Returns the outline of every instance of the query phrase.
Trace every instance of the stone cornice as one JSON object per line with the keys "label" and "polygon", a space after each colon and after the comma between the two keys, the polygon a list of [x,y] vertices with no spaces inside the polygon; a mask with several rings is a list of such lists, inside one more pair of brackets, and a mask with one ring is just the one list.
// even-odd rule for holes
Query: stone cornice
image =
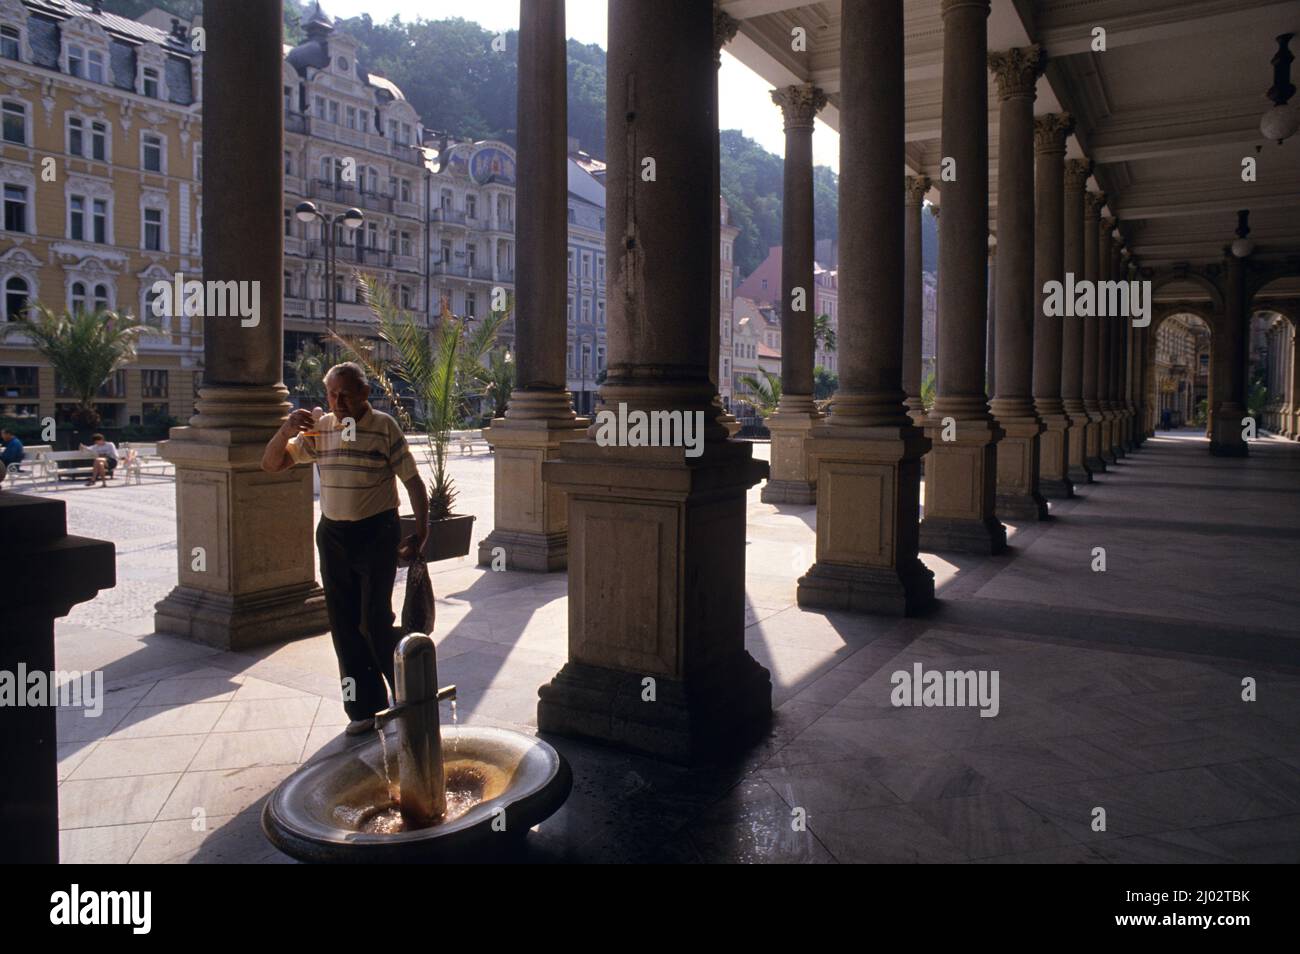
{"label": "stone cornice", "polygon": [[1064,153],[1066,137],[1074,130],[1074,118],[1067,112],[1060,112],[1036,117],[1034,123],[1034,132],[1035,152],[1040,154],[1055,152]]}
{"label": "stone cornice", "polygon": [[1041,74],[1045,65],[1045,58],[1040,47],[1032,46],[988,53],[988,65],[996,80],[1000,99],[1005,100],[1017,97],[1033,98],[1037,79]]}
{"label": "stone cornice", "polygon": [[771,92],[772,101],[782,109],[786,129],[797,128],[811,128],[816,114],[829,102],[824,90],[810,84],[801,84],[782,87]]}

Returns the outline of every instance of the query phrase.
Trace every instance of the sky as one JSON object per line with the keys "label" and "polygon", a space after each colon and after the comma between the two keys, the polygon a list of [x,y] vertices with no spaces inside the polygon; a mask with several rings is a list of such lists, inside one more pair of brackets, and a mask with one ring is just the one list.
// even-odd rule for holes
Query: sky
{"label": "sky", "polygon": [[[770,100],[771,86],[725,51],[719,77],[720,99],[720,128],[738,129],[776,155],[784,155],[784,137],[780,110]],[[328,0],[322,4],[329,15],[345,18],[368,13],[375,22],[388,21],[394,14],[408,21],[419,17],[432,20],[459,17],[476,22],[490,31],[514,30],[518,25],[519,0]],[[566,0],[566,25],[569,37],[585,43],[607,48],[607,0]],[[838,170],[838,135],[818,120],[813,138],[815,162]]]}

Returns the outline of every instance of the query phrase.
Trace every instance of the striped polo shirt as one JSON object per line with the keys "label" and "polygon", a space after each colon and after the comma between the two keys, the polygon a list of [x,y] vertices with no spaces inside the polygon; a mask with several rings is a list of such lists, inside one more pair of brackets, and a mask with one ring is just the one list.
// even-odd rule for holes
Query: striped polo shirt
{"label": "striped polo shirt", "polygon": [[404,482],[418,475],[417,467],[398,422],[385,413],[369,409],[356,421],[354,439],[345,441],[345,428],[332,412],[322,416],[313,429],[318,436],[296,435],[288,442],[287,449],[295,463],[316,462],[320,471],[320,498],[322,515],[329,520],[357,521],[400,506],[394,476]]}

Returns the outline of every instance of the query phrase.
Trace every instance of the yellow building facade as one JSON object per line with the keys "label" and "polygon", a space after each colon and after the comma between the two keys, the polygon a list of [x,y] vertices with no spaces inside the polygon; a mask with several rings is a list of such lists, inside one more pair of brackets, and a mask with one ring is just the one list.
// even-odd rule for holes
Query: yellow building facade
{"label": "yellow building facade", "polygon": [[[150,292],[155,282],[201,277],[201,126],[199,102],[202,36],[178,24],[169,32],[74,3],[43,0],[0,0],[0,187],[3,191],[3,217],[0,221],[0,321],[17,322],[32,301],[54,309],[110,309],[142,316],[156,331],[142,339],[137,360],[106,383],[96,404],[107,428],[189,417],[202,363],[201,317],[153,317]],[[0,341],[0,416],[66,419],[73,405],[53,371],[22,334]]]}

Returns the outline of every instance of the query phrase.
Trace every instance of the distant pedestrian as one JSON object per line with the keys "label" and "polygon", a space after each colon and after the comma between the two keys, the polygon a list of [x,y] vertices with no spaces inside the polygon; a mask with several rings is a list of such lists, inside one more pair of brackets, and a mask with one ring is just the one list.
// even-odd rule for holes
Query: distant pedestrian
{"label": "distant pedestrian", "polygon": [[0,429],[0,484],[2,484],[9,466],[20,463],[25,458],[25,451],[22,442],[10,429]]}
{"label": "distant pedestrian", "polygon": [[106,478],[112,475],[118,464],[118,450],[113,442],[107,441],[103,434],[97,433],[92,437],[93,443],[88,447],[84,445],[79,445],[80,450],[92,452],[96,455],[93,465],[93,471],[91,476],[86,482],[87,486],[93,486],[96,480],[100,480],[101,486],[106,486]]}

